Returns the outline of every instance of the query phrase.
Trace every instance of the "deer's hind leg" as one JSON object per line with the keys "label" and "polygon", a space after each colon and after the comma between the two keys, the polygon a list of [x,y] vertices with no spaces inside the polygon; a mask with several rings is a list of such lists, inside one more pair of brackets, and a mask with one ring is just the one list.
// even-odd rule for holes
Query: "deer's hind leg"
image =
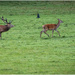
{"label": "deer's hind leg", "polygon": [[40,33],[40,38],[42,34],[42,32],[46,31],[43,29]]}
{"label": "deer's hind leg", "polygon": [[45,31],[41,31],[40,34],[40,38],[42,34],[42,32],[43,32]]}
{"label": "deer's hind leg", "polygon": [[45,32],[48,30],[45,30],[44,32],[49,38],[49,35]]}
{"label": "deer's hind leg", "polygon": [[40,38],[43,31],[48,37],[50,36],[46,33],[47,29],[43,29],[40,33]]}

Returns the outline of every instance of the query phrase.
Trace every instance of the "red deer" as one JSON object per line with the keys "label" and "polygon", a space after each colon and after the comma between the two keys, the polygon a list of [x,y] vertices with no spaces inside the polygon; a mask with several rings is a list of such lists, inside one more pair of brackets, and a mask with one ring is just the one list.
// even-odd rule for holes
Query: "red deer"
{"label": "red deer", "polygon": [[49,38],[49,35],[45,32],[48,30],[52,30],[52,36],[53,38],[53,34],[54,30],[57,31],[59,35],[60,36],[59,30],[58,32],[57,29],[57,28],[61,25],[59,24],[64,22],[62,21],[59,19],[58,18],[58,23],[56,24],[46,24],[42,26],[43,29],[40,33],[40,38],[43,31]]}
{"label": "red deer", "polygon": [[7,19],[4,20],[3,15],[1,19],[1,16],[0,19],[5,23],[7,24],[5,25],[0,25],[0,39],[1,37],[1,33],[4,32],[8,31],[8,30],[13,27],[15,26],[11,24],[12,21],[7,22]]}

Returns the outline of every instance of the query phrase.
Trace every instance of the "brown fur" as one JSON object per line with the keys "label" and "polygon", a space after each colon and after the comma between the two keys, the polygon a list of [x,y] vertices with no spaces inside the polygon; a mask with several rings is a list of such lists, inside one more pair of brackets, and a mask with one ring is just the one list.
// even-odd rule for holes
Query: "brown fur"
{"label": "brown fur", "polygon": [[49,30],[56,29],[57,24],[47,24],[42,26],[44,30],[45,29],[47,28]]}
{"label": "brown fur", "polygon": [[7,31],[10,29],[7,25],[0,25],[0,33]]}
{"label": "brown fur", "polygon": [[60,23],[62,23],[64,22],[59,19],[58,20],[58,23],[56,24],[46,24],[42,26],[43,29],[40,33],[40,38],[43,31],[49,38],[49,35],[45,32],[48,30],[52,30],[52,36],[53,38],[53,33],[55,29],[58,33],[60,37],[60,35],[59,31],[57,31],[58,26],[59,28]]}
{"label": "brown fur", "polygon": [[8,31],[11,27],[12,27],[14,26],[8,23],[7,25],[0,25],[0,39],[1,37],[1,33],[4,32]]}
{"label": "brown fur", "polygon": [[3,16],[1,17],[0,18],[5,24],[6,22],[6,25],[0,25],[0,39],[1,37],[1,33],[4,32],[8,31],[11,27],[13,27],[15,26],[10,23],[13,21],[9,21],[9,23],[6,18],[5,20]]}

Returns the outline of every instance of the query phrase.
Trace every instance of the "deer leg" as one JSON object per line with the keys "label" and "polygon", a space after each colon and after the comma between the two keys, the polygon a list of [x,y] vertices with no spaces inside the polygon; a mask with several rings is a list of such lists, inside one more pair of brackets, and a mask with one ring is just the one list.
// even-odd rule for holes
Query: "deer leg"
{"label": "deer leg", "polygon": [[52,38],[53,36],[54,30],[52,30]]}
{"label": "deer leg", "polygon": [[40,32],[40,38],[42,33],[43,32],[45,31],[43,31]]}
{"label": "deer leg", "polygon": [[42,33],[43,32],[46,30],[44,28],[40,33],[40,38]]}
{"label": "deer leg", "polygon": [[56,30],[59,35],[60,37],[60,35],[59,31]]}
{"label": "deer leg", "polygon": [[43,31],[49,38],[49,35],[45,32],[48,30],[42,29],[44,30],[40,32],[40,38],[42,33]]}
{"label": "deer leg", "polygon": [[46,32],[46,31],[43,32],[46,34],[49,38],[49,36]]}
{"label": "deer leg", "polygon": [[0,40],[1,38],[1,32],[0,34]]}

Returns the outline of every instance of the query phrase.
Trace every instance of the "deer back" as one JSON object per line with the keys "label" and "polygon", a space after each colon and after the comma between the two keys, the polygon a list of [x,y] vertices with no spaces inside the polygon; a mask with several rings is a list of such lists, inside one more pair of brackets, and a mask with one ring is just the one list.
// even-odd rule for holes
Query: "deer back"
{"label": "deer back", "polygon": [[47,24],[42,26],[44,27],[42,28],[50,30],[56,29],[57,24]]}

